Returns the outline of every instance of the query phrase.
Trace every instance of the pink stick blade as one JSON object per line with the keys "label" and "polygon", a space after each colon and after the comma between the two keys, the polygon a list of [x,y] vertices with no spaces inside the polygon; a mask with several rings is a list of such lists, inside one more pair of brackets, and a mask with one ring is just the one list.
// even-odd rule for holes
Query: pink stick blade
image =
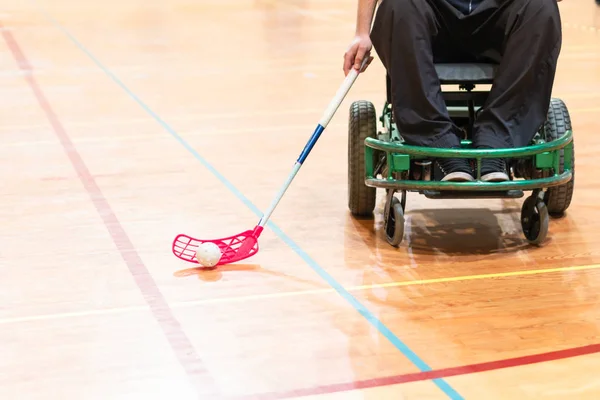
{"label": "pink stick blade", "polygon": [[198,263],[195,257],[198,246],[207,242],[215,243],[220,248],[222,255],[220,260],[216,265],[223,265],[239,261],[251,257],[259,251],[258,238],[262,232],[263,228],[259,226],[252,230],[246,231],[234,236],[212,240],[206,240],[196,239],[184,234],[178,235],[173,242],[172,249],[174,255],[182,260],[193,263]]}

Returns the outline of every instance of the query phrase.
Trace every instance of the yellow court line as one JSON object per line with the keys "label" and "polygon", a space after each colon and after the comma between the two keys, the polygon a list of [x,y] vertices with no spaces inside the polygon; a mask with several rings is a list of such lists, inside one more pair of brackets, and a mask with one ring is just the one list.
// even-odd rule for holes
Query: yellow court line
{"label": "yellow court line", "polygon": [[[385,288],[411,286],[441,283],[489,279],[544,274],[557,272],[561,272],[600,269],[600,264],[594,264],[592,265],[582,266],[562,267],[534,270],[528,270],[497,273],[438,278],[409,281],[393,282],[345,287],[346,291],[353,292],[379,288]],[[332,288],[270,293],[264,294],[217,298],[171,303],[171,307],[187,307],[204,304],[227,303],[287,297],[317,294],[328,294],[337,292]]]}
{"label": "yellow court line", "polygon": [[[370,289],[400,287],[466,281],[546,274],[560,272],[578,271],[600,269],[600,263],[590,265],[552,268],[533,270],[529,270],[450,277],[384,283],[346,287],[345,289],[350,292],[357,292]],[[281,292],[229,297],[211,298],[205,299],[170,303],[171,309],[191,307],[204,304],[233,303],[299,296],[325,294],[332,294],[336,292],[333,288]],[[5,324],[57,319],[92,316],[99,315],[120,314],[137,311],[149,311],[149,307],[143,306],[135,307],[113,308],[108,309],[29,316],[6,318],[0,319],[0,325]]]}
{"label": "yellow court line", "polygon": [[351,288],[347,288],[347,290],[363,290],[375,288],[383,288],[407,286],[441,283],[487,279],[504,278],[509,277],[535,275],[559,272],[579,271],[584,270],[600,269],[600,264],[593,264],[593,265],[552,268],[533,270],[527,270],[487,274],[481,274],[464,276],[440,278],[420,280],[399,282],[394,282],[379,284],[359,286]]}

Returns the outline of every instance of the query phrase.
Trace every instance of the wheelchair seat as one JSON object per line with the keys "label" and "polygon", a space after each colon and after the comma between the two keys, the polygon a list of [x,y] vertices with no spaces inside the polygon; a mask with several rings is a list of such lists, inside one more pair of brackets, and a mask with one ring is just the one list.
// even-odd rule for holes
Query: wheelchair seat
{"label": "wheelchair seat", "polygon": [[441,63],[434,65],[441,84],[464,84],[468,83],[479,84],[492,84],[498,66],[494,64],[484,63]]}

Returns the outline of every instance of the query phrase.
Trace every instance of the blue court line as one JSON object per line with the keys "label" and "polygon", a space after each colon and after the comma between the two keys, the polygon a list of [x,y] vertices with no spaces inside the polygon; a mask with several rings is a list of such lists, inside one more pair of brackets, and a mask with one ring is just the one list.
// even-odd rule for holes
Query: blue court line
{"label": "blue court line", "polygon": [[[283,241],[303,259],[306,263],[347,301],[371,324],[416,366],[423,372],[432,371],[431,367],[427,364],[403,342],[373,314],[315,261],[286,234],[275,224],[270,221],[266,224]],[[163,120],[155,113],[115,75],[106,67],[64,27],[60,24],[43,8],[34,0],[30,0],[37,6],[47,19],[61,31],[102,70],[168,132],[179,142],[198,160],[210,171],[241,201],[259,217],[263,216],[262,212],[232,184],[211,165],[192,147]],[[463,400],[464,398],[455,391],[445,380],[440,378],[432,380],[450,399]]]}

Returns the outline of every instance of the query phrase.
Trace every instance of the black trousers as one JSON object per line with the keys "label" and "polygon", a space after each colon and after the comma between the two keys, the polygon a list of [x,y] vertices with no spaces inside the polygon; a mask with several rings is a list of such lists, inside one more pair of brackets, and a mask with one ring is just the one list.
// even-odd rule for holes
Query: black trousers
{"label": "black trousers", "polygon": [[488,99],[474,125],[473,138],[476,147],[506,148],[528,145],[538,129],[546,119],[562,40],[560,13],[555,0],[483,0],[469,15],[464,15],[445,0],[382,0],[376,15],[371,35],[374,48],[390,76],[392,104],[396,123],[407,144],[435,147],[459,147],[460,132],[448,115],[434,63],[441,62],[489,62],[498,64],[498,70]]}

